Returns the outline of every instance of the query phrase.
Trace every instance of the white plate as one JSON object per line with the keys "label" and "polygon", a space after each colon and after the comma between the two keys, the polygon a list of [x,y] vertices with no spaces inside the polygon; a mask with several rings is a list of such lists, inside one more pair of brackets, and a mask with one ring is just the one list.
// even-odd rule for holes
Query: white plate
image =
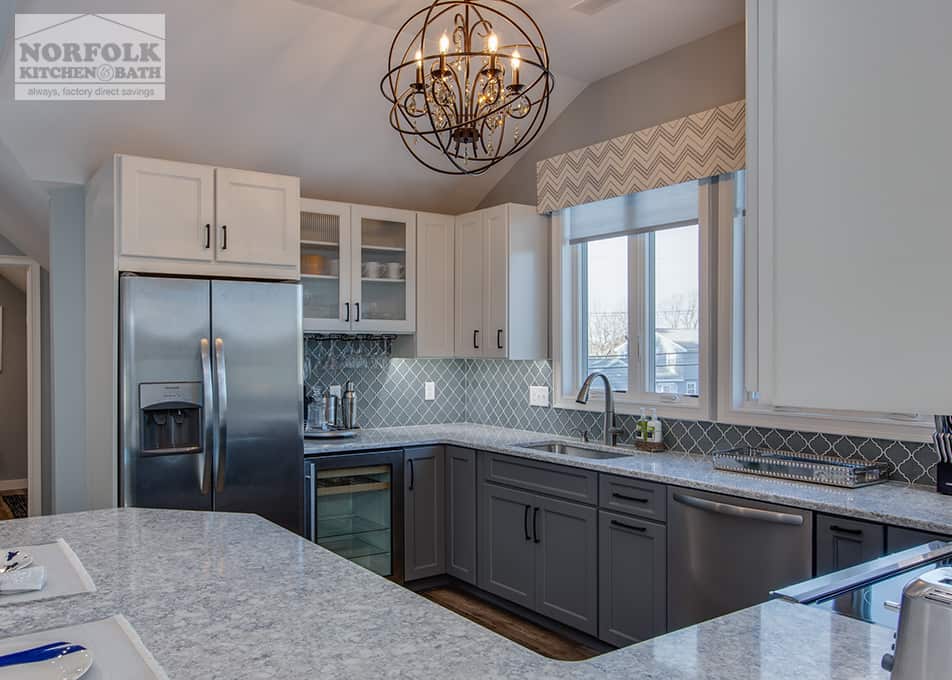
{"label": "white plate", "polygon": [[30,554],[17,549],[3,549],[0,553],[0,572],[3,572],[15,564],[17,569],[29,566],[34,561]]}
{"label": "white plate", "polygon": [[93,664],[93,656],[88,649],[49,660],[12,666],[0,667],[0,680],[77,680],[87,673]]}

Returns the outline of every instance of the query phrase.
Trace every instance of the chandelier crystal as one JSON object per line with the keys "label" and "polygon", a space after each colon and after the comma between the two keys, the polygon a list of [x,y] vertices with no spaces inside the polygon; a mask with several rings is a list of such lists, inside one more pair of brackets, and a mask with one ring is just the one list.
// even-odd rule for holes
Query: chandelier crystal
{"label": "chandelier crystal", "polygon": [[510,0],[437,0],[411,16],[397,32],[390,49],[388,71],[381,82],[381,90],[391,104],[390,124],[399,134],[409,152],[422,164],[437,172],[460,175],[482,173],[527,146],[539,132],[545,120],[554,83],[543,36],[531,16]]}

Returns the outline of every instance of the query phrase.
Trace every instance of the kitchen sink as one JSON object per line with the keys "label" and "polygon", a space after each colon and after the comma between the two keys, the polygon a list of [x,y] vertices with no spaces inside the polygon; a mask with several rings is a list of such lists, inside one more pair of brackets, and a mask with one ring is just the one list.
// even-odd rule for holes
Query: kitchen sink
{"label": "kitchen sink", "polygon": [[561,455],[584,458],[595,459],[610,459],[626,457],[630,455],[629,453],[597,449],[562,441],[552,441],[521,445],[520,446],[524,448]]}

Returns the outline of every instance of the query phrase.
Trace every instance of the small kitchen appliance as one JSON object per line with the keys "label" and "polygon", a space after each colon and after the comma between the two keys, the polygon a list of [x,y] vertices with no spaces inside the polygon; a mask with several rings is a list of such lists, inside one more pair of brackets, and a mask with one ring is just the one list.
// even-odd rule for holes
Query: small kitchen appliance
{"label": "small kitchen appliance", "polygon": [[883,668],[891,673],[891,680],[935,680],[949,677],[952,672],[952,573],[952,567],[943,567],[926,572],[907,584],[903,590],[899,618],[899,625],[893,652],[885,654],[882,661]]}

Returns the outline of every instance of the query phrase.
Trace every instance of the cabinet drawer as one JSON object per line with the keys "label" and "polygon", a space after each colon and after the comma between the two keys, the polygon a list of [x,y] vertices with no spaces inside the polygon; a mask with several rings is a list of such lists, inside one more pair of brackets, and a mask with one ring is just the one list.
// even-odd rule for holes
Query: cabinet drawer
{"label": "cabinet drawer", "polygon": [[484,481],[489,481],[593,505],[597,504],[597,473],[593,471],[492,453],[483,452],[480,461],[480,478]]}
{"label": "cabinet drawer", "polygon": [[815,547],[816,575],[820,576],[860,564],[879,557],[885,554],[885,527],[881,524],[865,521],[848,519],[828,515],[816,514],[816,543]]}
{"label": "cabinet drawer", "polygon": [[599,506],[605,508],[662,522],[666,521],[666,491],[664,485],[630,478],[601,474],[599,478]]}

